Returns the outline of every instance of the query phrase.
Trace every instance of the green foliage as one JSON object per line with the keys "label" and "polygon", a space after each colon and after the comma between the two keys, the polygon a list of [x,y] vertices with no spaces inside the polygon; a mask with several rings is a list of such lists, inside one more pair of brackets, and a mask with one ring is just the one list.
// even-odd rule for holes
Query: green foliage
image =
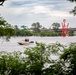
{"label": "green foliage", "polygon": [[69,33],[69,36],[74,36],[74,31],[69,31],[68,35]]}
{"label": "green foliage", "polygon": [[32,36],[33,34],[33,32],[28,29],[19,29],[17,25],[16,24],[14,28],[15,32],[15,35],[18,36]]}
{"label": "green foliage", "polygon": [[[29,75],[27,74],[32,75],[74,75],[76,74],[75,70],[76,72],[76,57],[75,59],[76,53],[76,44],[70,44],[69,48],[65,48],[65,47],[58,43],[53,44],[49,45],[48,46],[42,43],[36,43],[36,46],[31,48],[27,48],[24,53],[25,56],[26,54],[26,57],[21,58],[21,54],[22,54],[21,52],[5,53],[6,54],[1,53],[0,56],[0,74],[3,75],[19,75],[23,74],[24,75]],[[55,55],[60,55],[60,51],[62,52],[60,58],[61,59],[56,59],[56,60],[49,58],[51,54],[52,56],[52,54]],[[49,67],[43,65],[47,64],[45,63],[49,64]]]}
{"label": "green foliage", "polygon": [[25,29],[20,29],[22,30],[19,29],[17,30],[16,31],[16,36],[32,36],[34,34],[30,31]]}
{"label": "green foliage", "polygon": [[[74,9],[73,9],[69,12],[75,16],[76,14],[76,7],[75,5]],[[76,0],[69,0],[67,1],[76,2]]]}
{"label": "green foliage", "polygon": [[76,7],[75,5],[74,9],[73,9],[69,12],[75,16],[76,14]]}
{"label": "green foliage", "polygon": [[11,53],[8,53],[4,54],[6,53],[1,53],[0,56],[0,74],[3,75],[17,75],[22,74],[26,72],[25,69],[26,67],[24,59],[20,59],[20,55],[23,53],[20,52],[15,52]]}
{"label": "green foliage", "polygon": [[50,36],[51,34],[51,32],[40,32],[40,36]]}
{"label": "green foliage", "polygon": [[76,0],[69,0],[67,1],[76,2]]}
{"label": "green foliage", "polygon": [[[60,50],[60,47],[62,47],[59,43],[53,44],[48,46],[42,43],[36,43],[36,46],[31,48],[27,48],[24,53],[24,56],[22,57],[21,58],[22,52],[18,52],[8,53],[0,53],[0,74],[3,75],[22,75],[20,74],[27,75],[54,75],[59,71],[57,70],[58,68],[60,69],[60,68],[57,64],[57,60],[54,61],[54,60],[50,58],[50,55],[55,54],[55,55],[59,53],[58,50]],[[47,64],[46,63],[51,65],[47,68],[48,67],[43,65]],[[56,68],[54,71],[55,65],[56,67],[57,69]]]}
{"label": "green foliage", "polygon": [[51,32],[50,35],[53,36],[61,36],[61,32]]}
{"label": "green foliage", "polygon": [[57,32],[60,26],[60,24],[58,23],[53,23],[52,25],[53,27],[53,29],[56,33]]}
{"label": "green foliage", "polygon": [[40,31],[41,26],[42,27],[38,21],[37,23],[33,23],[31,29],[32,29],[34,33],[39,33]]}
{"label": "green foliage", "polygon": [[[55,75],[56,73],[53,73],[51,71],[54,68],[55,64],[54,63],[55,61],[53,59],[49,58],[51,54],[52,55],[52,54],[59,54],[59,52],[58,52],[60,50],[60,47],[62,47],[62,45],[59,44],[60,43],[52,44],[52,45],[49,45],[48,46],[42,43],[36,43],[36,47],[33,47],[33,48],[29,48],[27,50],[25,50],[25,52],[24,52],[25,54],[28,55],[28,62],[27,63],[29,64],[27,65],[29,69],[29,71],[32,71],[30,72],[31,74],[30,75]],[[48,69],[48,68],[46,68],[47,66],[46,67],[44,66],[46,63],[50,65],[50,68]],[[50,64],[52,64],[51,66]],[[54,66],[53,66],[54,65]],[[55,71],[55,70],[54,70]],[[57,71],[57,70],[56,70]],[[50,72],[49,71],[50,71]]]}
{"label": "green foliage", "polygon": [[40,32],[40,36],[61,36],[61,32],[50,32],[46,31],[48,32]]}
{"label": "green foliage", "polygon": [[[62,59],[65,65],[66,71],[68,75],[75,75],[76,73],[76,43],[71,43],[69,47],[70,48],[66,48],[60,58],[61,59]],[[66,64],[67,64],[67,65],[66,66]]]}
{"label": "green foliage", "polygon": [[[7,53],[5,52],[0,52],[0,75],[75,75],[76,73],[76,43],[72,43],[67,47],[64,46],[57,42],[56,43],[47,45],[42,43],[37,43],[36,41],[36,46],[34,47],[27,48],[24,52],[24,53],[18,51],[18,52]],[[51,57],[52,55],[58,57],[57,59],[53,59],[56,57],[51,58],[53,57]]]}
{"label": "green foliage", "polygon": [[0,37],[2,37],[6,36],[7,41],[10,37],[11,35],[12,37],[15,33],[14,28],[9,24],[1,17],[0,18]]}
{"label": "green foliage", "polygon": [[2,4],[7,0],[0,0],[0,5],[4,5]]}

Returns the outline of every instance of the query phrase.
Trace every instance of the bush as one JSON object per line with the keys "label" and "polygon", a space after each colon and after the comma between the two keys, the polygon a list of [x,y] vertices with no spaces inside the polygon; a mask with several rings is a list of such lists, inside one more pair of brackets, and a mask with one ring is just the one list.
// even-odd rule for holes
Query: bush
{"label": "bush", "polygon": [[[37,43],[36,41],[36,46],[34,47],[27,48],[24,52],[24,53],[18,51],[18,52],[7,53],[1,52],[0,53],[0,75],[75,75],[76,73],[76,56],[75,58],[76,54],[76,44],[73,43],[68,46],[70,47],[65,47],[59,43],[52,44],[48,45],[41,43]],[[51,58],[51,55],[53,55],[57,57],[57,56],[60,58],[55,59]]]}

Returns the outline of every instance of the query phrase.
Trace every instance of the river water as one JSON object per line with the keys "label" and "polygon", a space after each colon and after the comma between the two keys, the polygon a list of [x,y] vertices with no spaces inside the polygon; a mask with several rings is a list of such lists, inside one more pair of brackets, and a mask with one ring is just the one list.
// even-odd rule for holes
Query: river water
{"label": "river water", "polygon": [[[35,42],[44,42],[42,43],[48,44],[58,42],[64,45],[68,45],[72,42],[76,42],[76,36],[68,37],[38,37],[32,36],[30,37],[11,37],[10,42],[6,42],[4,39],[0,38],[0,51],[12,52],[13,51],[22,51],[23,52],[26,48],[30,47],[34,47],[36,45]],[[33,43],[29,45],[19,45],[18,42],[19,42],[25,39],[25,38],[29,38],[30,41],[34,41],[34,43]]]}

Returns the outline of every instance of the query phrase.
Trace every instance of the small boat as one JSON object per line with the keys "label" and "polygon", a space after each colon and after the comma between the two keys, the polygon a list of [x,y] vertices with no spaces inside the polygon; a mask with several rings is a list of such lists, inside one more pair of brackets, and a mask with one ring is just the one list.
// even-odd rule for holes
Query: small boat
{"label": "small boat", "polygon": [[17,43],[20,45],[28,45],[32,43],[34,43],[34,41],[30,41],[29,43],[29,39],[25,39],[25,41],[19,42]]}

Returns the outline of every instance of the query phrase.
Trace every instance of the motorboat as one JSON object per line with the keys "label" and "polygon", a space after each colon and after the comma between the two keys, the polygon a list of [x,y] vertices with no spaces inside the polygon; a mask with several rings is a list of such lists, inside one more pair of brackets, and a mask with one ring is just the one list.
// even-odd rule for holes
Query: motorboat
{"label": "motorboat", "polygon": [[28,45],[32,43],[34,43],[34,41],[29,41],[29,39],[25,39],[25,40],[17,43],[20,45]]}

